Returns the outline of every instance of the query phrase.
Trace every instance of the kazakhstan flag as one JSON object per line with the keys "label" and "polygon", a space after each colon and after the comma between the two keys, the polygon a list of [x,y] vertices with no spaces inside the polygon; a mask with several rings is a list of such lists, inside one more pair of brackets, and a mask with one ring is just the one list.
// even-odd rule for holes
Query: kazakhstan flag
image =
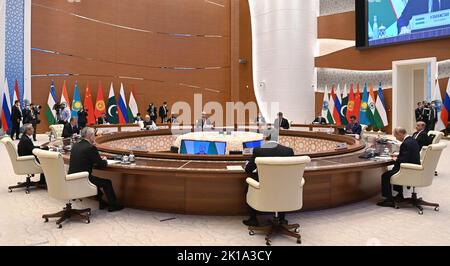
{"label": "kazakhstan flag", "polygon": [[78,117],[78,111],[80,111],[82,107],[81,97],[80,94],[79,90],[78,83],[75,84],[75,88],[74,95],[72,105],[72,117]]}
{"label": "kazakhstan flag", "polygon": [[367,88],[367,84],[365,84],[364,91],[362,99],[360,113],[359,117],[360,123],[361,124],[369,126],[371,125],[370,121],[367,116],[367,112],[368,112],[372,111],[369,108],[368,102],[369,100],[369,94]]}

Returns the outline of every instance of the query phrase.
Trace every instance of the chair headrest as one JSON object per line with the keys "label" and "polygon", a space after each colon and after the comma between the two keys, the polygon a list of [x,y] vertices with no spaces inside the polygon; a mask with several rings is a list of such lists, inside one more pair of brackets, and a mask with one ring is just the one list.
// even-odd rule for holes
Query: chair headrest
{"label": "chair headrest", "polygon": [[61,154],[57,152],[52,152],[39,149],[34,149],[33,152],[33,154],[37,156],[38,158],[53,159],[57,159],[61,157]]}
{"label": "chair headrest", "polygon": [[301,157],[262,157],[256,158],[256,163],[260,165],[289,165],[304,164],[308,164],[311,162],[311,158],[307,156],[303,156]]}
{"label": "chair headrest", "polygon": [[6,145],[7,143],[11,143],[14,141],[9,137],[5,137],[1,139],[2,143]]}
{"label": "chair headrest", "polygon": [[435,144],[429,146],[429,149],[434,150],[442,150],[446,149],[447,145],[446,143],[442,142],[441,143]]}

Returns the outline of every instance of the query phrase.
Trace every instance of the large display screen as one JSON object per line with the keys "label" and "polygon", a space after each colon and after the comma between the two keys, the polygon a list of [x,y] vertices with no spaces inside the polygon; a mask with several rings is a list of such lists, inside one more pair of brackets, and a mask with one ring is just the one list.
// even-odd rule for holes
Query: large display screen
{"label": "large display screen", "polygon": [[226,153],[226,143],[224,142],[219,142],[201,141],[187,140],[183,140],[181,144],[180,151],[181,154],[198,155],[225,155]]}
{"label": "large display screen", "polygon": [[413,41],[450,36],[450,0],[366,0],[367,14],[367,42],[368,46],[375,46]]}

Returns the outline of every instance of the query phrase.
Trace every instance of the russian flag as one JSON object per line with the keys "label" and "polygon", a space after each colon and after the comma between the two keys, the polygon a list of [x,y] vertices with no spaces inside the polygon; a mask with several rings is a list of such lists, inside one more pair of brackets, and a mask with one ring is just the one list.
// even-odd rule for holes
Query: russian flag
{"label": "russian flag", "polygon": [[444,126],[447,126],[450,116],[450,80],[449,80],[446,93],[444,97],[444,98],[441,115],[442,120],[444,124]]}
{"label": "russian flag", "polygon": [[128,119],[128,112],[127,108],[126,101],[125,93],[123,83],[121,85],[120,93],[118,101],[118,111],[119,123],[122,124],[127,124],[129,120]]}
{"label": "russian flag", "polygon": [[339,97],[336,95],[334,86],[333,84],[331,95],[334,102],[334,106],[333,110],[331,110],[333,113],[333,117],[336,125],[340,126],[342,125],[340,113],[341,107],[341,102],[339,101]]}
{"label": "russian flag", "polygon": [[2,102],[1,119],[3,131],[6,132],[12,127],[11,120],[11,112],[10,114],[11,107],[9,95],[9,89],[7,79],[5,82],[3,93],[1,97],[2,97]]}

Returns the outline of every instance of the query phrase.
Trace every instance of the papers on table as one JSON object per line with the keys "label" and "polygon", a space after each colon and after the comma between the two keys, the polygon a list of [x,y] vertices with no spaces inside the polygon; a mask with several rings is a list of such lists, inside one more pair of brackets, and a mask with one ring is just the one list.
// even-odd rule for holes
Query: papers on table
{"label": "papers on table", "polygon": [[113,165],[121,163],[121,161],[113,160],[107,160],[108,164],[109,165]]}
{"label": "papers on table", "polygon": [[242,166],[236,165],[238,166],[234,165],[236,166],[227,166],[227,170],[232,171],[244,171],[244,168]]}

